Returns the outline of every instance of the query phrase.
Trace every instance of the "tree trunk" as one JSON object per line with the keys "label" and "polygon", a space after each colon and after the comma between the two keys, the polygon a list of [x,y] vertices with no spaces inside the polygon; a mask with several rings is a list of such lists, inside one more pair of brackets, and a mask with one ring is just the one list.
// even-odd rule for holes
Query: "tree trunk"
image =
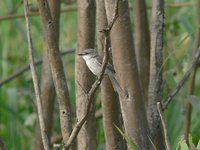
{"label": "tree trunk", "polygon": [[[47,43],[46,36],[44,36],[44,48],[43,57],[42,74],[41,93],[42,104],[43,110],[44,119],[47,132],[46,130],[46,132],[49,139],[50,139],[52,126],[53,114],[53,109],[55,94],[55,90],[52,78],[51,69],[50,71],[50,66],[48,58],[48,47]],[[60,8],[60,1],[58,0],[49,0],[49,3],[51,12],[53,19],[55,22],[56,33],[57,42],[59,42],[59,26]],[[36,135],[35,140],[36,138],[35,145],[35,150],[43,150],[43,145],[41,135],[41,133],[38,120],[37,119],[36,131]]]}
{"label": "tree trunk", "polygon": [[164,20],[164,1],[162,0],[153,0],[152,7],[152,21],[151,42],[151,48],[150,69],[150,78],[148,96],[148,120],[151,133],[151,137],[153,141],[159,130],[160,120],[160,117],[157,108],[157,102],[162,100],[163,98],[163,86],[162,73],[163,53],[163,40]]}
{"label": "tree trunk", "polygon": [[[147,134],[148,136],[148,127],[145,108],[144,101],[144,96],[141,87],[140,79],[139,79],[137,66],[134,48],[132,33],[130,18],[129,9],[127,0],[123,0],[125,1],[120,1],[119,6],[119,16],[114,24],[113,29],[112,27],[110,38],[111,36],[111,44],[113,51],[113,60],[117,78],[126,96],[120,96],[120,102],[125,129],[126,135],[128,135],[131,139],[137,146],[140,149],[146,150],[150,148],[149,140]],[[116,0],[105,0],[107,17],[109,22],[113,17],[115,5]]]}
{"label": "tree trunk", "polygon": [[[104,135],[105,133],[106,149],[109,150],[124,150],[125,148],[124,142],[122,137],[119,132],[114,125],[115,125],[121,128],[120,119],[121,119],[121,115],[119,105],[119,101],[117,93],[115,93],[114,88],[113,90],[112,84],[109,78],[105,76],[101,84],[101,101],[102,105],[103,121]],[[104,43],[104,34],[100,33],[99,31],[107,27],[107,21],[105,7],[104,0],[96,0],[97,6],[97,21],[98,49],[102,52]]]}
{"label": "tree trunk", "polygon": [[[77,53],[79,53],[84,50],[90,48],[94,48],[95,38],[95,0],[78,0],[78,44]],[[92,74],[87,67],[84,61],[81,57],[76,55],[76,64],[75,68],[76,72],[76,109],[77,119],[80,120],[83,118],[87,110],[88,101],[87,100],[87,95],[85,95],[85,91],[87,93],[90,89],[94,80],[93,81],[93,76]],[[95,101],[93,104],[92,111],[89,118],[88,119],[82,127],[78,135],[78,140],[77,138],[78,146],[78,150],[95,150],[96,148],[96,130],[95,109]]]}
{"label": "tree trunk", "polygon": [[138,67],[140,77],[144,93],[146,105],[147,105],[148,97],[148,90],[149,80],[150,54],[150,38],[148,22],[146,6],[145,0],[135,0],[133,6],[134,4],[133,14],[134,12],[134,23],[135,43],[135,49]]}
{"label": "tree trunk", "polygon": [[52,75],[53,81],[55,86],[56,92],[58,99],[59,105],[60,119],[61,129],[64,145],[65,145],[69,137],[72,130],[72,117],[70,101],[68,88],[64,70],[63,65],[59,51],[59,46],[58,39],[56,36],[56,32],[55,23],[51,15],[49,5],[47,1],[48,0],[37,0],[38,4],[39,12],[42,19],[42,23],[47,41],[48,45],[48,56],[50,64]]}

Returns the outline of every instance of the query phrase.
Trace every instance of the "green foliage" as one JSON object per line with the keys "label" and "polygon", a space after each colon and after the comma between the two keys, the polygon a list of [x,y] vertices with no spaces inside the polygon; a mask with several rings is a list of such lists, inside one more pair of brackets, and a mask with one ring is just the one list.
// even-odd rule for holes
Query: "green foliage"
{"label": "green foliage", "polygon": [[138,148],[137,147],[131,139],[119,128],[114,124],[115,127],[125,139],[129,146],[130,146],[131,150],[138,150]]}
{"label": "green foliage", "polygon": [[[29,149],[34,146],[34,141],[36,120],[35,97],[30,72],[27,72],[22,75],[6,84],[0,87],[0,136],[4,141],[8,148],[9,149]],[[24,18],[19,18],[10,20],[0,21],[0,25],[1,29],[0,34],[0,80],[4,79],[19,69],[28,64],[28,54],[26,34],[25,22]],[[63,50],[76,47],[76,36],[77,16],[76,12],[69,12],[61,15],[62,19],[60,27],[61,34],[60,47]],[[32,36],[34,47],[34,55],[36,60],[41,59],[43,51],[43,40],[42,33],[41,20],[39,16],[31,17],[31,24]],[[63,56],[64,65],[66,69],[67,78],[69,79],[69,88],[70,96],[73,108],[75,108],[75,101],[74,60],[74,55]],[[20,5],[21,1],[5,0],[0,2],[0,16],[4,16],[10,14],[12,10],[16,11],[11,13],[23,14],[23,4]],[[54,133],[60,133],[59,119],[58,114],[58,104],[56,104],[55,109],[54,124]],[[41,75],[41,66],[38,66],[37,68],[39,79]],[[33,1],[29,1],[31,6],[37,7],[35,0]]]}
{"label": "green foliage", "polygon": [[[9,149],[29,149],[33,147],[36,121],[35,99],[30,72],[27,72],[19,77],[0,87],[0,136],[5,142]],[[197,12],[194,5],[188,7],[170,8],[166,8],[165,15],[164,52],[164,62],[163,66],[164,84],[164,97],[172,90],[183,75],[191,61],[194,44],[195,33],[199,25],[196,25],[196,16]],[[187,145],[181,136],[183,132],[184,106],[187,101],[191,102],[193,109],[192,114],[190,144],[195,145],[196,149],[200,150],[200,121],[199,117],[200,111],[200,102],[199,98],[200,94],[199,90],[200,86],[200,71],[197,71],[196,81],[195,82],[196,89],[193,95],[188,95],[188,83],[183,87],[178,95],[174,99],[170,105],[166,113],[167,125],[170,143],[173,149],[180,149],[182,150],[189,149]],[[23,66],[28,63],[28,55],[25,25],[24,17],[10,20],[0,21],[0,80],[4,79]],[[68,12],[61,15],[60,30],[60,49],[63,50],[67,48],[76,48],[77,44],[77,12]],[[33,38],[34,50],[34,55],[36,59],[41,59],[43,51],[43,42],[41,22],[40,17],[36,16],[31,17],[31,26]],[[74,62],[75,60],[74,55],[63,56],[64,65],[67,77],[73,111],[75,111],[75,97]],[[23,14],[23,6],[20,1],[14,0],[2,0],[0,3],[0,16],[14,13]],[[97,137],[98,149],[105,149],[105,144],[104,133],[101,120],[96,122],[98,128]],[[58,110],[58,105],[56,101],[55,107],[54,122],[54,133],[60,133]],[[116,127],[129,144],[132,149],[136,149],[135,145],[126,134],[125,134],[117,127]],[[180,0],[176,1],[172,0],[166,0],[165,4],[176,2],[189,2],[186,0]],[[37,7],[35,0],[30,1],[32,7]],[[151,9],[148,9],[149,20],[151,20]],[[150,7],[153,1],[147,0],[147,5]],[[39,78],[41,74],[41,65],[38,69]],[[101,108],[100,103],[96,107]],[[134,1],[130,0],[130,4]],[[66,4],[61,7],[64,8]]]}
{"label": "green foliage", "polygon": [[197,145],[195,146],[194,142],[193,144],[193,139],[191,135],[189,135],[189,147],[188,145],[184,139],[184,137],[181,137],[181,138],[176,148],[176,150],[200,150],[200,139]]}

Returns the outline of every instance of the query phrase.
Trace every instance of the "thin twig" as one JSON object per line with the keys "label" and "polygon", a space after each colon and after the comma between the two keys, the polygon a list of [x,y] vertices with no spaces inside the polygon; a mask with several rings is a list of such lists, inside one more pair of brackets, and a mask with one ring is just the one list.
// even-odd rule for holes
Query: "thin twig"
{"label": "thin twig", "polygon": [[[1,86],[11,81],[24,73],[30,69],[30,65],[29,64],[21,68],[16,70],[15,72],[14,70],[14,73],[7,77],[7,78],[0,81],[0,86]],[[37,60],[39,61],[34,62],[34,66],[35,64],[36,66],[42,63],[42,60]]]}
{"label": "thin twig", "polygon": [[160,117],[163,129],[165,141],[166,147],[167,150],[170,150],[170,146],[168,138],[167,130],[165,122],[163,117],[161,103],[159,102],[157,102],[157,107]]}
{"label": "thin twig", "polygon": [[172,4],[168,3],[167,4],[166,3],[165,8],[176,8],[183,7],[196,6],[196,2],[177,2],[175,3],[170,3]]}
{"label": "thin twig", "polygon": [[[185,7],[196,6],[196,2],[180,2],[182,3],[177,3],[167,4],[166,3],[165,8],[176,8]],[[0,21],[15,19],[20,18],[24,18],[24,14],[7,14],[9,15],[1,16],[0,17]],[[66,8],[62,10],[61,9],[61,13],[72,12],[74,12],[78,9],[75,7],[68,7],[70,8]],[[31,17],[34,16],[39,16],[39,12],[37,11],[35,12],[30,12],[29,16]],[[151,9],[153,7],[151,6],[147,6],[147,9]],[[129,9],[133,9],[131,6]]]}
{"label": "thin twig", "polygon": [[28,14],[28,0],[23,0],[24,2],[24,9],[26,22],[27,34],[28,46],[29,52],[29,56],[30,66],[33,82],[36,96],[37,108],[38,115],[40,127],[41,131],[42,139],[44,147],[45,150],[49,150],[49,142],[47,136],[45,132],[46,131],[44,121],[42,110],[41,97],[39,89],[40,89],[35,66],[34,64],[33,51],[33,47],[31,34],[30,21]]}
{"label": "thin twig", "polygon": [[[16,70],[17,71],[13,71],[15,72],[6,78],[7,79],[0,80],[0,87],[5,84],[11,81],[24,73],[30,69],[30,65],[28,65],[30,64],[26,65],[22,67],[21,68]],[[73,49],[68,49],[70,50],[66,50],[62,52],[61,51],[61,56],[64,55],[70,54],[76,51]],[[42,62],[41,58],[40,60],[34,62],[35,67],[36,66],[41,64]]]}
{"label": "thin twig", "polygon": [[[50,143],[52,146],[54,144],[62,141],[62,134],[57,134],[59,135],[55,135],[51,136]],[[96,111],[95,114],[95,119],[97,120],[102,118],[102,109],[100,109]]]}
{"label": "thin twig", "polygon": [[[0,21],[8,20],[13,19],[22,18],[23,19],[24,18],[24,14],[11,14],[4,16],[0,16]],[[78,9],[75,7],[68,7],[66,8],[62,10],[61,9],[61,13],[72,12],[76,11]],[[39,16],[39,12],[37,11],[33,11],[35,12],[30,12],[29,15],[30,17],[35,16]]]}
{"label": "thin twig", "polygon": [[165,100],[162,105],[162,109],[163,111],[167,108],[169,104],[177,93],[178,93],[183,86],[184,84],[187,80],[194,69],[198,64],[198,63],[200,56],[200,46],[197,50],[197,51],[191,65],[183,77],[179,82],[174,90],[170,92]]}
{"label": "thin twig", "polygon": [[[169,3],[165,4],[165,6],[164,7],[168,9],[173,8],[178,8],[187,7],[196,6],[196,2],[176,2],[174,3]],[[152,9],[152,6],[147,6],[147,9]]]}
{"label": "thin twig", "polygon": [[102,30],[101,33],[102,31],[105,35],[104,52],[103,63],[102,63],[100,75],[99,75],[97,80],[95,81],[90,90],[88,94],[86,92],[85,94],[87,95],[88,103],[87,110],[85,115],[75,126],[68,140],[66,145],[65,146],[64,144],[65,148],[69,149],[69,148],[72,144],[77,136],[82,126],[85,122],[89,116],[91,111],[92,101],[93,101],[93,97],[103,78],[105,70],[108,60],[109,40],[109,35],[113,25],[116,20],[118,16],[118,12],[119,0],[117,0],[115,8],[114,16],[112,20],[108,26],[108,28]]}

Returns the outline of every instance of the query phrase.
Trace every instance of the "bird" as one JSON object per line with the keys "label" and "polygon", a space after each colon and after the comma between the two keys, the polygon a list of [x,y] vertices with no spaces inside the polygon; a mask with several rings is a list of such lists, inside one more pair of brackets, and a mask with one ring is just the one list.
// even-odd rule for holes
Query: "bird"
{"label": "bird", "polygon": [[[86,49],[82,51],[82,52],[77,55],[81,56],[85,60],[86,64],[87,65],[89,69],[94,75],[99,76],[101,72],[101,69],[103,61],[103,57],[99,55],[95,49],[93,49],[89,48],[91,49]],[[107,63],[107,65],[105,69],[104,75],[110,76],[109,77],[112,83],[114,90],[118,92],[122,91],[122,90],[117,80],[116,81],[115,73],[116,73],[113,66],[109,63]]]}

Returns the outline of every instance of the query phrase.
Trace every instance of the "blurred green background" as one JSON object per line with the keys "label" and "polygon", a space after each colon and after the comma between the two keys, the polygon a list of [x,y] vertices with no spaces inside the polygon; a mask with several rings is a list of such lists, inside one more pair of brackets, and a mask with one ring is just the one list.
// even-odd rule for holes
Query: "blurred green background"
{"label": "blurred green background", "polygon": [[[35,98],[30,72],[28,71],[19,77],[0,87],[0,135],[10,150],[28,149],[33,148],[35,128],[36,123]],[[166,7],[165,16],[164,51],[164,61],[163,68],[165,96],[170,90],[174,88],[177,83],[186,71],[191,61],[194,44],[195,32],[199,26],[196,23],[196,18],[197,12],[196,5],[192,5],[190,6],[178,7],[172,8]],[[24,18],[15,18],[17,19],[5,20],[0,20],[0,80],[4,79],[19,69],[28,64],[28,51],[27,46],[25,22]],[[183,135],[184,104],[190,99],[192,99],[193,110],[192,114],[191,133],[194,143],[197,143],[200,138],[200,120],[198,116],[200,115],[200,103],[199,99],[200,93],[200,76],[198,71],[195,86],[195,94],[192,96],[188,94],[188,81],[185,85],[174,99],[167,111],[165,112],[170,142],[174,150]],[[63,50],[70,48],[76,49],[77,43],[77,15],[76,11],[61,13],[60,30],[60,49]],[[43,39],[42,34],[41,21],[39,16],[31,17],[31,25],[34,48],[34,55],[37,61],[42,58],[43,46]],[[68,83],[71,101],[74,109],[75,105],[74,69],[74,54],[63,56],[63,60]],[[20,5],[21,1],[13,0],[2,0],[0,3],[0,17],[12,14],[23,14],[23,5]],[[99,119],[97,123],[98,127],[97,136],[98,149],[105,149],[105,143],[101,119]],[[60,133],[58,117],[54,117],[53,135]],[[184,0],[166,0],[166,5],[181,2],[188,2],[195,3],[195,0],[190,1]],[[37,8],[36,0],[31,0],[30,3],[33,8]],[[62,3],[62,9],[69,7],[75,8],[76,4],[68,6]],[[37,69],[39,77],[41,76],[41,65],[38,65]],[[55,116],[59,116],[58,115],[58,105],[56,101],[55,110]],[[151,23],[151,10],[149,7],[148,12],[150,25]],[[151,1],[147,0],[147,6],[151,6]],[[100,103],[98,100],[97,104],[97,108],[101,108]],[[134,15],[131,11],[131,16],[134,17]],[[130,1],[130,6],[132,6],[132,1]]]}

